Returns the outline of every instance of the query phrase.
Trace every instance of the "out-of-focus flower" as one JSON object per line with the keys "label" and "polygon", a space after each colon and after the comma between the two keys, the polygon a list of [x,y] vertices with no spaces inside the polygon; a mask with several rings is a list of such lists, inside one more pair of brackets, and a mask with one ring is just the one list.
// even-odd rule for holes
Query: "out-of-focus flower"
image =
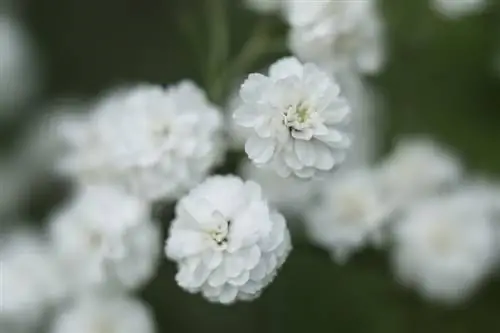
{"label": "out-of-focus flower", "polygon": [[349,68],[362,73],[376,73],[382,68],[385,58],[384,28],[377,11],[375,1],[371,0],[361,1],[294,1],[290,0],[285,3],[285,15],[290,26],[289,39],[289,46],[292,52],[303,61],[311,61],[329,70],[343,70]]}
{"label": "out-of-focus flower", "polygon": [[0,300],[0,326],[21,331],[30,328],[34,328],[42,318],[46,310],[64,297],[67,290],[64,273],[49,245],[33,232],[19,231],[11,234],[3,234],[0,239],[0,269],[1,277]]}
{"label": "out-of-focus flower", "polygon": [[451,303],[464,300],[475,290],[492,269],[497,257],[498,247],[493,229],[490,212],[478,203],[477,192],[463,192],[446,197],[437,197],[431,198],[411,208],[403,219],[396,225],[394,242],[395,246],[393,253],[395,273],[399,281],[405,285],[416,288],[424,297]]}
{"label": "out-of-focus flower", "polygon": [[467,15],[472,15],[481,12],[486,8],[488,4],[488,0],[431,0],[431,5],[436,11],[445,16],[452,19],[457,19]]}
{"label": "out-of-focus flower", "polygon": [[288,216],[295,217],[301,217],[305,210],[313,201],[320,185],[320,181],[313,181],[294,178],[283,178],[279,176],[271,170],[264,168],[258,168],[247,160],[240,163],[239,172],[244,179],[254,181],[262,187],[263,194],[269,201],[269,203]]}
{"label": "out-of-focus flower", "polygon": [[55,247],[71,278],[75,292],[104,289],[105,287],[130,289],[138,287],[149,279],[154,274],[161,247],[159,231],[156,225],[149,218],[149,207],[143,202],[123,192],[119,188],[100,186],[86,186],[79,189],[74,198],[64,207],[54,214],[51,226],[51,233]]}
{"label": "out-of-focus flower", "polygon": [[329,181],[322,183],[319,200],[306,211],[306,230],[313,241],[330,252],[333,259],[340,263],[345,262],[351,254],[363,246],[369,241],[378,242],[384,227],[392,211],[392,207],[384,199],[381,195],[377,177],[374,171],[361,169],[344,173],[340,172]]}
{"label": "out-of-focus flower", "polygon": [[280,176],[287,177],[293,174],[301,178],[310,178],[320,171],[326,172],[331,170],[342,162],[345,156],[345,151],[349,146],[350,140],[342,130],[351,110],[345,99],[340,94],[340,88],[333,79],[312,64],[301,64],[296,58],[284,58],[272,65],[267,76],[252,73],[243,84],[240,93],[243,103],[234,113],[234,118],[239,125],[254,130],[245,145],[245,151],[254,164],[261,166],[272,167]]}
{"label": "out-of-focus flower", "polygon": [[225,128],[227,140],[228,148],[234,151],[244,150],[246,140],[250,137],[252,133],[252,129],[239,126],[235,120],[233,116],[233,112],[239,108],[243,103],[242,99],[239,95],[239,88],[234,94],[230,95],[227,103],[225,117]]}
{"label": "out-of-focus flower", "polygon": [[123,296],[90,296],[81,299],[60,313],[54,322],[50,333],[153,333],[156,331],[153,317],[150,309],[138,300],[133,299]]}
{"label": "out-of-focus flower", "polygon": [[380,166],[380,177],[384,195],[396,205],[406,205],[425,196],[432,195],[447,187],[455,185],[461,180],[462,174],[462,166],[458,158],[448,151],[434,142],[428,139],[404,139],[399,142],[394,151]]}
{"label": "out-of-focus flower", "polygon": [[166,243],[166,256],[177,262],[179,270],[175,278],[181,287],[192,293],[201,292],[209,301],[229,304],[239,300],[251,300],[259,296],[264,287],[270,283],[285,260],[291,248],[290,236],[283,216],[277,212],[270,209],[262,196],[260,186],[252,181],[244,181],[234,176],[214,176],[204,181],[178,202],[176,209],[176,217],[172,223],[169,236]]}
{"label": "out-of-focus flower", "polygon": [[218,162],[222,156],[221,140],[223,120],[221,114],[206,98],[203,92],[191,82],[184,81],[167,89],[160,87],[145,85],[113,94],[99,103],[91,116],[83,121],[60,122],[59,130],[69,145],[68,154],[62,161],[60,167],[63,171],[85,182],[98,183],[112,183],[121,186],[132,193],[152,200],[162,198],[174,199],[204,178],[214,164]]}
{"label": "out-of-focus flower", "polygon": [[32,97],[38,86],[38,67],[35,60],[35,56],[33,46],[26,32],[20,23],[14,17],[4,13],[0,13],[0,115],[11,115],[12,110],[20,106]]}
{"label": "out-of-focus flower", "polygon": [[248,8],[257,12],[262,13],[268,14],[271,13],[278,13],[282,10],[283,5],[286,0],[245,0],[245,3]]}

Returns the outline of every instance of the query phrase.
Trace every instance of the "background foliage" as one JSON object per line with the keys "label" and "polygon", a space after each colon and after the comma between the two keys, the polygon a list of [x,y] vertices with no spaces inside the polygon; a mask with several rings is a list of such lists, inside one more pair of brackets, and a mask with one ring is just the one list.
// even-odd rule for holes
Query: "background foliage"
{"label": "background foliage", "polygon": [[[295,248],[277,279],[256,302],[228,307],[210,304],[198,296],[189,295],[176,286],[174,279],[175,267],[164,259],[155,280],[141,293],[153,307],[160,333],[209,332],[359,332],[380,333],[424,332],[431,333],[500,332],[500,280],[493,281],[470,301],[460,307],[448,308],[428,303],[398,285],[391,275],[386,253],[369,251],[354,257],[344,268],[332,263],[327,254],[298,238],[294,242]],[[500,172],[500,76],[493,71],[493,55],[500,47],[500,2],[494,2],[487,13],[457,21],[447,21],[429,9],[426,0],[385,0],[381,2],[388,27],[390,61],[380,76],[367,78],[382,98],[380,133],[383,144],[381,152],[388,150],[395,136],[408,133],[425,133],[456,148],[473,172],[493,174]],[[204,85],[206,69],[205,65],[210,42],[207,24],[209,11],[202,0],[23,0],[22,14],[40,49],[46,66],[44,91],[37,103],[44,103],[59,97],[91,98],[117,85],[138,82],[168,84],[188,77]],[[229,7],[229,59],[236,55],[261,17],[247,10],[236,0],[225,0]],[[32,193],[34,199],[25,210],[32,220],[40,220],[63,195],[52,185],[42,193]],[[21,124],[10,124],[2,129],[5,144],[12,147],[23,131]],[[258,70],[274,59],[287,53],[274,50],[252,65],[252,70]],[[284,34],[287,28],[275,17],[270,22],[273,34]],[[166,231],[170,216],[169,209],[158,212]],[[231,171],[235,164],[233,158],[223,171]],[[193,39],[185,38],[191,30]]]}

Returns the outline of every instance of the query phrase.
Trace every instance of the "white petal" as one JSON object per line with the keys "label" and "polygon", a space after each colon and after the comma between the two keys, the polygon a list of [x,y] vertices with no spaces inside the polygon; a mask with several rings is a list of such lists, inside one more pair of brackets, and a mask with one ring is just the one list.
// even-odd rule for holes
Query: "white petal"
{"label": "white petal", "polygon": [[246,102],[257,102],[260,98],[263,91],[265,91],[268,85],[269,79],[265,76],[261,74],[256,73],[248,75],[248,77],[241,86],[240,93],[240,97]]}
{"label": "white petal", "polygon": [[208,279],[208,284],[213,287],[219,287],[223,285],[227,280],[225,273],[225,270],[224,265],[221,265],[213,271],[210,275]]}
{"label": "white petal", "polygon": [[301,178],[306,178],[304,179],[310,178],[314,176],[315,172],[314,168],[306,168],[308,167],[298,170],[294,170],[295,175]]}
{"label": "white petal", "polygon": [[304,129],[299,131],[299,130],[292,129],[291,133],[292,137],[298,140],[308,141],[309,140],[312,138],[314,132],[312,129],[308,128]]}
{"label": "white petal", "polygon": [[261,164],[262,163],[266,163],[270,160],[273,155],[275,147],[274,141],[271,139],[267,139],[261,138],[253,134],[247,141],[245,145],[245,151],[248,155],[250,159],[257,163]]}
{"label": "white petal", "polygon": [[233,118],[236,124],[246,128],[250,128],[254,126],[259,120],[262,116],[261,114],[257,113],[256,108],[253,104],[243,104],[235,110],[233,114]]}
{"label": "white petal", "polygon": [[220,302],[223,304],[229,304],[233,302],[236,298],[238,291],[239,290],[235,287],[231,287],[233,286],[226,285],[223,289],[219,297]]}
{"label": "white petal", "polygon": [[318,141],[314,141],[313,143],[316,156],[315,167],[321,170],[328,170],[332,169],[335,164],[335,161],[333,157],[332,153],[328,147],[324,144],[323,143]]}
{"label": "white petal", "polygon": [[315,153],[311,144],[308,142],[301,140],[295,140],[294,144],[294,148],[295,152],[296,153],[299,160],[300,161],[306,166],[310,166],[314,165],[315,161]]}
{"label": "white petal", "polygon": [[286,57],[276,62],[270,66],[269,73],[270,77],[274,80],[285,78],[293,75],[301,77],[303,73],[303,69],[302,65],[296,58],[292,57]]}

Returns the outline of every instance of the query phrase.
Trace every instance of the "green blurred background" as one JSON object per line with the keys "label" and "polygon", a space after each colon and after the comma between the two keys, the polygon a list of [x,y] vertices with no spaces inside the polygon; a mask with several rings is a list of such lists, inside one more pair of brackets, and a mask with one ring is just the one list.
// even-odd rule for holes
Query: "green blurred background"
{"label": "green blurred background", "polygon": [[[425,302],[412,291],[400,287],[391,276],[387,253],[368,251],[356,256],[344,267],[334,264],[326,253],[297,237],[294,243],[294,250],[275,281],[258,300],[248,304],[239,304],[228,307],[210,304],[200,297],[183,292],[174,282],[175,266],[163,259],[158,275],[140,294],[151,304],[158,323],[158,333],[213,332],[314,332],[343,332],[392,333],[420,332],[455,333],[500,332],[500,281],[492,281],[467,303],[451,308]],[[500,172],[500,74],[493,71],[494,54],[500,49],[500,2],[493,0],[488,12],[456,21],[447,20],[428,9],[427,0],[385,0],[380,2],[388,29],[388,62],[381,75],[365,78],[382,98],[383,106],[379,111],[382,152],[390,149],[393,139],[402,134],[423,132],[457,149],[472,173],[496,175]],[[31,107],[31,116],[37,112],[33,106],[63,97],[91,98],[115,86],[134,82],[173,83],[187,77],[203,84],[204,63],[209,48],[207,0],[20,0],[22,15],[40,50],[45,69],[43,94]],[[230,58],[236,55],[262,17],[248,10],[237,0],[226,0],[230,28]],[[51,189],[40,203],[32,203],[30,215],[39,218],[59,199],[46,199],[57,195]],[[257,70],[286,53],[275,51],[252,64],[253,70]],[[286,26],[275,17],[270,19],[273,35],[285,34]],[[167,209],[159,213],[166,230],[170,215]],[[13,126],[6,137],[15,138],[20,131]],[[224,170],[230,172],[236,162],[232,156]],[[192,39],[185,38],[189,27],[193,30]]]}

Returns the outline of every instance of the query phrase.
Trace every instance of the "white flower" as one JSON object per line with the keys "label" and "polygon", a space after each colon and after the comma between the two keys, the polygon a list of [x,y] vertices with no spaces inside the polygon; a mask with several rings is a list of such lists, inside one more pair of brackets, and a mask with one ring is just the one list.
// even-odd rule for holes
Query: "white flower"
{"label": "white flower", "polygon": [[140,301],[123,296],[106,297],[100,296],[92,296],[84,298],[67,308],[58,315],[51,329],[51,333],[153,333],[156,331],[151,310]]}
{"label": "white flower", "polygon": [[56,213],[51,223],[51,232],[55,247],[64,263],[68,268],[68,273],[71,277],[70,281],[74,282],[73,289],[77,292],[108,287],[114,287],[130,289],[138,287],[149,279],[154,274],[161,247],[159,231],[157,227],[150,219],[149,207],[143,202],[123,192],[117,188],[101,186],[87,186],[81,188],[69,204]]}
{"label": "white flower", "polygon": [[239,174],[245,179],[254,181],[261,186],[264,196],[268,199],[270,203],[280,211],[292,217],[300,217],[308,206],[312,203],[317,193],[317,189],[320,185],[320,180],[315,180],[311,181],[295,178],[285,178],[279,177],[274,171],[264,168],[258,168],[247,160],[244,160],[239,167]]}
{"label": "white flower", "polygon": [[93,114],[82,122],[76,121],[63,121],[60,125],[60,132],[70,146],[68,154],[61,164],[64,171],[83,181],[92,182],[107,182],[120,185],[132,193],[149,199],[176,198],[206,176],[210,169],[222,156],[221,140],[223,120],[218,110],[208,102],[202,91],[190,82],[186,81],[165,90],[161,87],[145,85],[113,94],[98,104]]}
{"label": "white flower", "polygon": [[254,164],[270,166],[282,177],[288,177],[291,173],[302,178],[311,178],[319,171],[330,171],[342,162],[345,156],[344,152],[350,141],[340,126],[347,120],[350,109],[345,99],[340,96],[340,89],[333,79],[312,64],[303,65],[294,58],[284,58],[272,65],[267,76],[252,73],[243,84],[240,93],[243,103],[234,113],[235,120],[240,126],[253,129],[253,133],[246,143],[245,150]]}
{"label": "white flower", "polygon": [[225,119],[225,128],[228,146],[228,148],[234,151],[244,150],[245,143],[247,139],[251,136],[252,132],[252,128],[245,128],[238,125],[233,116],[233,111],[239,108],[243,103],[242,99],[239,95],[239,85],[238,90],[231,94],[228,100],[226,108]]}
{"label": "white flower", "polygon": [[385,56],[384,51],[385,46],[383,26],[380,20],[374,1],[370,0],[362,1],[295,1],[291,0],[286,2],[285,10],[287,19],[290,25],[289,40],[289,46],[293,53],[303,61],[310,61],[329,69],[336,70],[350,68],[363,73],[374,73],[379,71],[383,65]]}
{"label": "white flower", "polygon": [[330,252],[333,259],[340,263],[345,262],[351,254],[363,246],[369,241],[379,242],[382,230],[390,215],[392,208],[381,195],[376,175],[370,170],[358,169],[360,170],[349,171],[344,173],[340,172],[329,181],[322,184],[320,198],[306,213],[306,230],[313,241]]}
{"label": "white flower", "polygon": [[476,193],[461,193],[447,197],[438,197],[432,198],[413,207],[395,229],[395,248],[393,253],[395,272],[400,282],[405,285],[414,287],[426,298],[449,302],[457,302],[463,300],[473,292],[490,272],[496,259],[498,249],[489,213],[482,205],[478,205]]}
{"label": "white flower", "polygon": [[31,41],[23,27],[15,18],[3,12],[0,16],[0,108],[0,115],[12,115],[11,110],[19,106],[31,97],[37,88],[37,75],[36,71],[37,67],[34,59],[33,48]]}
{"label": "white flower", "polygon": [[16,329],[27,328],[32,328],[38,324],[48,307],[54,305],[65,296],[66,288],[64,273],[55,256],[47,243],[33,232],[19,231],[12,234],[3,235],[0,239],[0,275],[1,279],[0,298],[0,326],[11,327]]}
{"label": "white flower", "polygon": [[406,205],[425,196],[433,194],[443,189],[456,184],[461,180],[462,174],[462,167],[458,158],[445,149],[428,139],[407,139],[399,141],[394,151],[381,165],[379,170],[382,185],[384,189],[384,195],[396,205]]}
{"label": "white flower", "polygon": [[283,6],[283,2],[287,0],[245,0],[246,6],[250,9],[260,13],[266,13],[264,14],[275,13],[280,12]]}
{"label": "white flower", "polygon": [[447,17],[452,19],[456,19],[460,18],[464,16],[478,13],[482,11],[486,8],[488,4],[488,0],[430,0],[433,8],[438,12],[443,15]]}
{"label": "white flower", "polygon": [[233,176],[214,176],[199,185],[177,203],[176,210],[176,217],[171,225],[169,237],[166,243],[166,256],[177,262],[179,270],[175,278],[181,287],[192,293],[201,292],[209,301],[227,304],[240,300],[250,300],[258,297],[264,287],[272,281],[278,269],[284,262],[291,248],[290,237],[285,220],[278,212],[270,210],[262,196],[260,186],[252,181],[243,182],[240,178]]}

